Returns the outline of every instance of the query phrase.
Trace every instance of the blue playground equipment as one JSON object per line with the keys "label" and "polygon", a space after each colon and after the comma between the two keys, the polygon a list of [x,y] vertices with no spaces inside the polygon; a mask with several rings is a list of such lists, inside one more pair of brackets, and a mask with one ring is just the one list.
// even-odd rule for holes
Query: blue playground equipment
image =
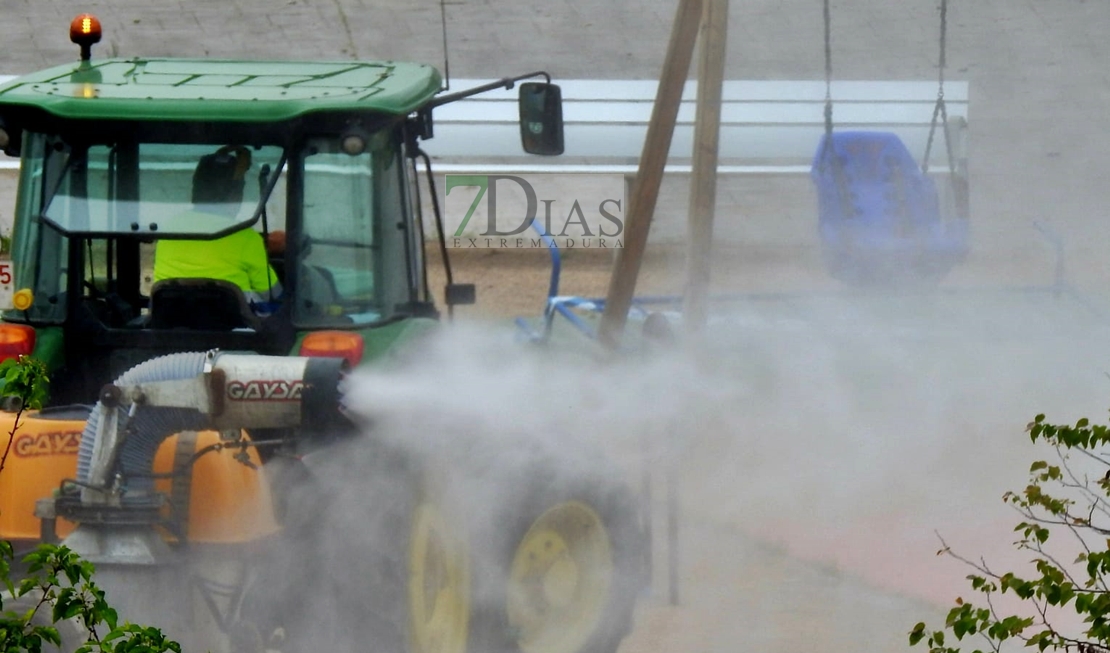
{"label": "blue playground equipment", "polygon": [[827,133],[822,139],[810,171],[818,196],[818,228],[825,265],[833,277],[854,285],[875,285],[901,282],[938,280],[966,255],[968,248],[968,222],[965,216],[946,215],[939,199],[935,182],[914,160],[900,139],[891,132],[852,132]]}
{"label": "blue playground equipment", "polygon": [[[944,102],[944,82],[947,0],[941,1],[940,72],[938,96],[933,115],[925,155],[920,167],[898,136],[889,132],[834,131],[832,118],[830,0],[824,1],[826,74],[825,133],[818,146],[810,172],[818,196],[818,230],[825,265],[832,276],[853,286],[924,284],[935,283],[965,257],[969,248],[968,212],[968,187],[966,171],[957,166],[952,147],[947,112]],[[951,186],[948,203],[941,201],[936,182],[928,171],[929,159],[938,123],[943,129],[948,162],[947,178]]]}

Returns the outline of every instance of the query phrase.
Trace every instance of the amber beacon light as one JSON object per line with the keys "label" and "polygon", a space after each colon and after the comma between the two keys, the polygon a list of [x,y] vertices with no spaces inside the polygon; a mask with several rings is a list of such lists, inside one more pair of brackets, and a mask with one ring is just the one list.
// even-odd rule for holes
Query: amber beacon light
{"label": "amber beacon light", "polygon": [[91,59],[91,47],[100,41],[102,33],[100,21],[95,16],[85,13],[77,16],[70,22],[70,40],[81,47],[81,61],[87,61]]}

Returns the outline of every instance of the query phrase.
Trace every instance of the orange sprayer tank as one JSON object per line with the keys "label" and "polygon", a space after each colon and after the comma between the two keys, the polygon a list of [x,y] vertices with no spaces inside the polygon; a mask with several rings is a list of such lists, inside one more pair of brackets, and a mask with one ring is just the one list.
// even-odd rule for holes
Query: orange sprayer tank
{"label": "orange sprayer tank", "polygon": [[[0,452],[9,451],[0,479],[0,539],[37,540],[41,535],[40,520],[33,515],[36,501],[53,495],[64,480],[75,478],[78,450],[85,423],[80,410],[43,413],[28,412],[21,417],[20,426],[9,446],[14,414],[0,412]],[[278,528],[274,518],[270,492],[255,450],[248,449],[253,469],[233,459],[233,450],[206,453],[194,462],[190,483],[174,487],[170,479],[159,480],[155,487],[172,496],[172,491],[187,491],[189,511],[187,534],[191,541],[199,543],[235,543],[253,540],[275,532]],[[220,441],[217,432],[205,431],[196,434],[195,443],[179,452],[176,435],[163,442],[155,457],[155,473],[167,473],[173,469],[175,456],[179,466],[196,452]],[[58,519],[57,536],[63,537],[73,530],[74,524]]]}
{"label": "orange sprayer tank", "polygon": [[[37,413],[25,413],[13,440],[10,435],[16,415],[9,413],[0,413],[0,451],[8,451],[4,467],[0,474],[0,538],[15,540],[32,540],[40,538],[40,523],[33,513],[36,500],[51,496],[63,479],[75,478],[78,448],[85,423],[83,419],[67,419],[68,415],[59,415],[57,419],[40,419]],[[60,519],[57,526],[59,536],[66,536],[74,526]]]}

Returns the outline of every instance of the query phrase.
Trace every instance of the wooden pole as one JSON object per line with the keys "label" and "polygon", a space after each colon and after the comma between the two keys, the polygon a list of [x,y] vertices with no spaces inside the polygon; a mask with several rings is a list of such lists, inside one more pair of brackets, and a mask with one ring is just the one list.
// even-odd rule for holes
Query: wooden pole
{"label": "wooden pole", "polygon": [[685,82],[688,76],[702,12],[703,0],[679,0],[675,18],[652,114],[626,216],[624,248],[618,252],[599,329],[599,340],[607,347],[614,348],[619,345],[630,307],[668,155]]}
{"label": "wooden pole", "polygon": [[711,245],[715,213],[719,138],[728,23],[728,0],[705,0],[699,43],[699,58],[696,114],[688,222],[687,275],[684,297],[683,320],[687,333],[697,333],[703,330],[707,320],[707,296],[710,277]]}

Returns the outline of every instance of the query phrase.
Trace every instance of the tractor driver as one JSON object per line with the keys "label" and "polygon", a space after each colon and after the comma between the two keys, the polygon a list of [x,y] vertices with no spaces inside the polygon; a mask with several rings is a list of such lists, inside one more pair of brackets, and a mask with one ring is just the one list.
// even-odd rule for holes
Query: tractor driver
{"label": "tractor driver", "polygon": [[[215,240],[158,240],[156,244],[153,277],[154,282],[175,278],[206,278],[227,281],[240,287],[253,307],[277,300],[282,289],[277,275],[269,263],[268,253],[280,253],[284,232],[273,232],[268,248],[259,232],[247,227]],[[243,146],[224,146],[214,153],[202,157],[194,172],[192,194],[193,210],[189,213],[234,217],[241,207],[247,173],[251,165],[251,152]]]}

